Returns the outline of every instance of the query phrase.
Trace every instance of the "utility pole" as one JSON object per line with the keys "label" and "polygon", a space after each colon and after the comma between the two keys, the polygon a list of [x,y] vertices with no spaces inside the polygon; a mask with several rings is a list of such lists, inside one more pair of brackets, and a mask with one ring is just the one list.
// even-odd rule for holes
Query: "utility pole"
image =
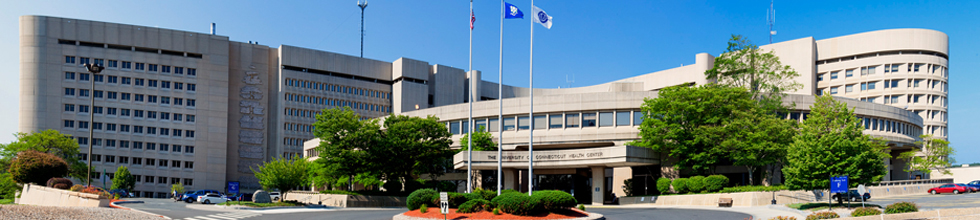
{"label": "utility pole", "polygon": [[773,35],[776,35],[776,31],[772,29],[775,23],[775,11],[773,5],[774,0],[772,1],[771,1],[769,10],[767,12],[767,21],[769,28],[769,44],[772,44],[772,39]]}
{"label": "utility pole", "polygon": [[365,0],[363,3],[359,0],[357,6],[359,6],[361,10],[361,31],[360,38],[361,36],[360,49],[360,57],[363,58],[363,49],[364,29],[364,11],[367,6],[368,6],[368,2]]}

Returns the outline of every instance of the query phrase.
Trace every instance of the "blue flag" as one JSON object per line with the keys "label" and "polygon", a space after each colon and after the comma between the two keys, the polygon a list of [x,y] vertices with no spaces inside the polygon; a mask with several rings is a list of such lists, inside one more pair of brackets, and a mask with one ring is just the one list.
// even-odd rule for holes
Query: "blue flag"
{"label": "blue flag", "polygon": [[508,3],[505,2],[505,17],[506,19],[510,19],[523,18],[523,12],[518,9],[515,5]]}

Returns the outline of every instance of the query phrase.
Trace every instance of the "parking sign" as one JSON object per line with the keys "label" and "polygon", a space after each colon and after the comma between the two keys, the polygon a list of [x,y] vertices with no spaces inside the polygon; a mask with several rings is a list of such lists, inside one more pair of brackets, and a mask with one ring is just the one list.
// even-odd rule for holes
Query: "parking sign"
{"label": "parking sign", "polygon": [[831,188],[830,193],[847,193],[848,189],[848,176],[837,176],[835,177],[831,177]]}
{"label": "parking sign", "polygon": [[239,187],[240,183],[236,181],[230,181],[232,182],[228,182],[228,186],[227,186],[229,193],[230,193],[234,194],[239,193]]}

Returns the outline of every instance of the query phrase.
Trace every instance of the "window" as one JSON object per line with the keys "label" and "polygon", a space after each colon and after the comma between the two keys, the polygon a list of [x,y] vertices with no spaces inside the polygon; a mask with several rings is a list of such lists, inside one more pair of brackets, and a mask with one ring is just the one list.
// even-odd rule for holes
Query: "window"
{"label": "window", "polygon": [[838,92],[838,88],[840,87],[833,87],[831,88],[830,89],[830,94],[837,94]]}
{"label": "window", "polygon": [[[133,144],[133,149],[143,149],[143,147],[144,143],[142,142],[134,141]],[[138,159],[136,158],[134,158],[134,163],[135,161],[135,159]],[[138,126],[133,126],[136,127]]]}
{"label": "window", "polygon": [[196,76],[196,69],[192,68],[188,68],[187,71],[187,75],[190,76]]}
{"label": "window", "polygon": [[630,124],[630,112],[628,111],[617,111],[616,114],[616,126],[629,126]]}
{"label": "window", "polygon": [[492,118],[488,119],[488,131],[491,132],[498,132],[499,130],[499,119],[497,118]]}
{"label": "window", "polygon": [[65,56],[65,63],[68,64],[74,64],[75,62],[75,56]]}
{"label": "window", "polygon": [[181,152],[182,150],[182,146],[180,145],[172,145],[172,151],[175,152]]}
{"label": "window", "polygon": [[79,60],[80,62],[78,63],[83,64],[89,64],[90,58],[80,57]]}
{"label": "window", "polygon": [[89,112],[89,106],[87,105],[79,105],[79,112],[81,113],[85,113]]}
{"label": "window", "polygon": [[172,160],[171,163],[171,167],[181,168],[180,167],[180,161],[176,160]]}
{"label": "window", "polygon": [[184,161],[184,168],[189,169],[193,169],[193,164],[195,164],[191,161]]}
{"label": "window", "polygon": [[108,83],[118,83],[118,76],[107,76],[108,80],[107,79]]}
{"label": "window", "polygon": [[504,131],[511,131],[516,130],[516,119],[513,117],[505,117],[503,120],[503,125]]}
{"label": "window", "polygon": [[148,99],[147,99],[149,103],[156,103],[158,102],[157,99],[159,97],[152,95],[148,95]]}
{"label": "window", "polygon": [[566,113],[565,115],[565,119],[566,127],[569,128],[576,128],[580,126],[580,120],[579,113]]}
{"label": "window", "polygon": [[867,83],[861,83],[861,89],[862,91],[867,90]]}
{"label": "window", "polygon": [[73,72],[65,72],[65,79],[68,80],[74,80],[75,78],[75,73]]}
{"label": "window", "polygon": [[818,74],[817,76],[817,80],[818,82],[823,81],[824,77],[825,74]]}
{"label": "window", "polygon": [[188,178],[184,178],[183,180],[183,184],[181,185],[188,186],[192,186],[193,184],[193,179]]}
{"label": "window", "polygon": [[184,70],[183,72],[184,68],[182,67],[174,67],[174,74],[183,74]]}
{"label": "window", "polygon": [[870,90],[874,90],[875,88],[876,82],[868,82],[867,85],[867,89]]}
{"label": "window", "polygon": [[531,122],[529,117],[527,116],[519,116],[517,120],[517,126],[518,130],[529,130],[531,127]]}
{"label": "window", "polygon": [[196,91],[196,84],[187,84],[187,91]]}
{"label": "window", "polygon": [[171,82],[169,81],[161,81],[160,86],[162,88],[166,89],[170,89],[171,87]]}
{"label": "window", "polygon": [[845,88],[845,92],[848,93],[853,92],[853,87],[854,85],[852,84],[850,85],[846,85]]}
{"label": "window", "polygon": [[[157,177],[157,183],[165,183],[163,184],[167,183],[167,177]],[[166,161],[160,161],[162,162],[162,166],[166,166]]]}
{"label": "window", "polygon": [[107,93],[107,98],[110,99],[118,99],[118,92],[114,92],[110,91],[108,92]]}
{"label": "window", "polygon": [[125,69],[131,69],[132,67],[132,63],[127,61],[122,61],[122,68]]}
{"label": "window", "polygon": [[195,122],[195,115],[187,115],[186,120],[188,122]]}
{"label": "window", "polygon": [[156,80],[148,80],[148,86],[151,87],[158,87],[158,81]]}
{"label": "window", "polygon": [[119,163],[122,164],[129,164],[129,157],[124,156],[120,156],[119,159]]}
{"label": "window", "polygon": [[67,128],[74,128],[75,124],[74,126],[75,121],[71,120],[64,120],[64,127]]}
{"label": "window", "polygon": [[[891,84],[890,87],[893,88],[897,88],[898,86],[899,80],[891,80],[890,83]],[[886,88],[888,87],[890,86],[886,86]]]}
{"label": "window", "polygon": [[162,65],[161,68],[161,72],[166,73],[170,73],[171,67],[172,66]]}
{"label": "window", "polygon": [[116,68],[118,67],[118,61],[114,60],[109,60],[107,64],[107,67]]}
{"label": "window", "polygon": [[196,106],[196,100],[194,99],[187,99],[187,106],[192,107]]}
{"label": "window", "polygon": [[70,96],[74,96],[75,94],[75,89],[73,88],[65,88],[65,89],[64,95]]}
{"label": "window", "polygon": [[94,93],[93,92],[95,98],[103,98],[104,96],[104,92],[100,90],[95,90]]}
{"label": "window", "polygon": [[148,70],[150,71],[154,71],[154,72],[158,71],[158,65],[156,64],[149,64],[148,66]]}
{"label": "window", "polygon": [[600,127],[614,126],[614,116],[613,112],[600,112],[599,114],[599,118],[598,122]]}
{"label": "window", "polygon": [[74,112],[75,110],[75,105],[73,104],[64,104],[64,111]]}
{"label": "window", "polygon": [[135,78],[135,82],[134,85],[137,86],[143,86],[145,85],[145,81],[146,80],[142,79],[137,78],[136,80]]}
{"label": "window", "polygon": [[853,75],[853,69],[848,69],[850,70],[846,70],[845,73],[845,77],[852,77]]}
{"label": "window", "polygon": [[563,122],[562,116],[564,115],[560,114],[551,114],[549,120],[549,128],[554,129],[558,129],[563,128],[563,125],[562,120]]}
{"label": "window", "polygon": [[185,146],[185,152],[188,153],[194,153],[194,146]]}
{"label": "window", "polygon": [[[147,127],[147,132],[145,133],[149,134],[153,134],[153,135],[157,134],[156,129],[158,128],[152,127]],[[146,149],[150,149],[149,147]]]}
{"label": "window", "polygon": [[130,143],[132,142],[124,140],[120,140],[119,143],[119,147],[122,148],[130,148]]}
{"label": "window", "polygon": [[533,129],[538,130],[542,130],[547,128],[548,126],[547,119],[547,115],[534,115],[532,119],[532,125]]}
{"label": "window", "polygon": [[120,132],[129,132],[130,130],[130,125],[120,125]]}
{"label": "window", "polygon": [[90,90],[86,89],[79,89],[79,96],[84,97],[89,97],[90,95]]}
{"label": "window", "polygon": [[160,97],[160,103],[163,104],[170,104],[171,102],[170,103],[171,98],[169,97]]}
{"label": "window", "polygon": [[832,80],[835,79],[839,78],[838,77],[838,75],[839,71],[835,72],[831,72],[830,74],[831,74],[830,76]]}
{"label": "window", "polygon": [[106,155],[105,158],[106,159],[105,162],[110,163],[115,163],[115,156],[111,155]]}
{"label": "window", "polygon": [[582,127],[595,127],[597,122],[596,119],[597,119],[596,114],[597,113],[582,113]]}
{"label": "window", "polygon": [[642,124],[644,118],[643,117],[643,112],[638,111],[634,111],[633,114],[633,124],[634,126],[638,126]]}
{"label": "window", "polygon": [[184,83],[182,83],[174,82],[174,89],[179,90],[183,90],[184,86]]}
{"label": "window", "polygon": [[[454,121],[456,122],[451,122],[449,123],[449,127],[450,133],[455,134],[461,134],[460,131],[460,122],[458,121]],[[286,129],[289,130],[291,130],[290,129]],[[291,126],[289,127],[291,128]]]}
{"label": "window", "polygon": [[122,93],[121,100],[123,100],[127,101],[131,100],[131,94],[129,93]]}

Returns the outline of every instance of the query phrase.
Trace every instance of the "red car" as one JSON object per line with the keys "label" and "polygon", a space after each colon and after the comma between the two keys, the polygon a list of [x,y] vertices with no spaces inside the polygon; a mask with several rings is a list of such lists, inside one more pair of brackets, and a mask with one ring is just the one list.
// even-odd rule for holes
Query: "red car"
{"label": "red car", "polygon": [[927,191],[931,194],[948,193],[952,193],[956,194],[969,192],[972,191],[970,188],[964,185],[949,183],[951,184],[945,184],[937,187],[931,188]]}

